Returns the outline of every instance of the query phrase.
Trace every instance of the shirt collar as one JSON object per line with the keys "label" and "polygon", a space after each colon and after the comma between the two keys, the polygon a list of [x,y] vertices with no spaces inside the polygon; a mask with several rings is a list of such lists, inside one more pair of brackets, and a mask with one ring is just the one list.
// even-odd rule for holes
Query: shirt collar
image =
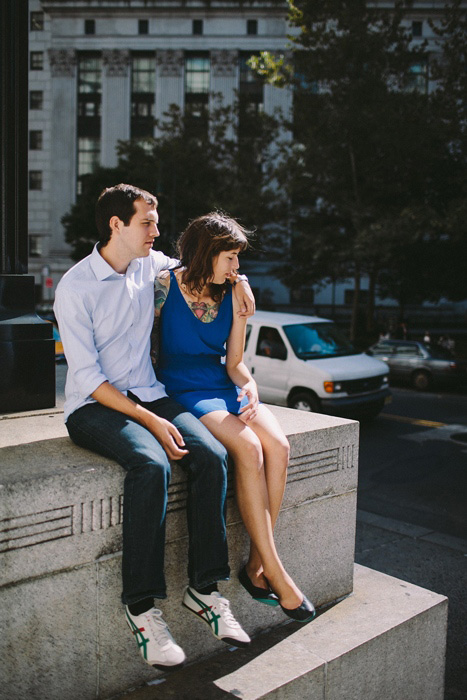
{"label": "shirt collar", "polygon": [[[120,278],[125,276],[116,272],[113,267],[106,262],[99,252],[98,248],[98,244],[95,244],[91,254],[90,265],[95,275],[98,280],[103,280],[111,277]],[[134,259],[129,265],[127,269],[126,274],[139,267],[140,263],[139,259]]]}

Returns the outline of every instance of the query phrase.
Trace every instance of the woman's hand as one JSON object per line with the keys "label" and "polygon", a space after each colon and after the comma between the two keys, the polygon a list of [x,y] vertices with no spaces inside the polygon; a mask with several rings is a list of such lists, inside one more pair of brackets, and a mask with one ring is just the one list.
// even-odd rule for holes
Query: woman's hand
{"label": "woman's hand", "polygon": [[248,398],[248,404],[242,408],[240,410],[239,418],[246,423],[255,418],[257,414],[259,401],[257,387],[255,382],[252,379],[243,386],[238,396],[238,401],[242,401],[245,396]]}

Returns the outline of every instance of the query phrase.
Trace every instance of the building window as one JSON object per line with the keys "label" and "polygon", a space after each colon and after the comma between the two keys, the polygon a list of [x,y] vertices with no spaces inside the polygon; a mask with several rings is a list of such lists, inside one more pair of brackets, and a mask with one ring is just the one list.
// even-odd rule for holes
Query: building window
{"label": "building window", "polygon": [[42,131],[38,130],[29,130],[29,150],[42,150],[43,144],[43,135]]}
{"label": "building window", "polygon": [[42,190],[42,171],[30,170],[29,173],[29,190]]}
{"label": "building window", "polygon": [[42,240],[42,236],[36,235],[29,235],[29,257],[40,257],[43,251]]}
{"label": "building window", "polygon": [[195,35],[203,35],[203,20],[198,19],[194,19],[192,23],[192,34]]}
{"label": "building window", "polygon": [[155,86],[155,57],[154,53],[135,53],[132,55],[131,72],[131,138],[138,138],[152,137],[154,133]]}
{"label": "building window", "polygon": [[30,51],[30,70],[43,70],[44,55],[43,52],[37,51]]}
{"label": "building window", "polygon": [[185,67],[185,111],[187,119],[187,127],[195,136],[206,133],[208,122],[208,108],[210,81],[210,61],[209,54],[205,53],[186,54]]}
{"label": "building window", "polygon": [[251,20],[247,20],[247,35],[257,35],[258,31],[258,24],[257,20],[253,19],[249,19]]}
{"label": "building window", "polygon": [[78,129],[79,135],[100,135],[101,95],[101,80],[102,68],[100,55],[96,54],[83,54],[79,55],[78,64]]}
{"label": "building window", "polygon": [[100,158],[100,138],[90,137],[78,137],[78,176],[81,177],[92,173],[99,164]]}
{"label": "building window", "polygon": [[83,52],[78,57],[78,117],[77,121],[78,141],[78,168],[77,172],[78,194],[80,194],[82,185],[81,178],[92,172],[99,163],[100,155],[101,115],[101,96],[102,60],[99,54]]}
{"label": "building window", "polygon": [[138,34],[143,35],[147,35],[149,32],[149,21],[146,19],[140,19],[138,22]]}
{"label": "building window", "polygon": [[43,91],[31,90],[29,94],[29,108],[32,110],[42,110],[43,106]]}
{"label": "building window", "polygon": [[44,13],[39,11],[32,11],[30,14],[30,31],[42,31],[44,28]]}
{"label": "building window", "polygon": [[256,116],[263,111],[264,103],[264,87],[263,80],[249,67],[248,62],[252,55],[249,51],[248,53],[241,53],[239,59],[240,65],[239,104],[239,137],[246,137],[251,136],[254,132],[254,124]]}
{"label": "building window", "polygon": [[428,94],[428,61],[423,59],[411,66],[410,71],[408,85],[408,92],[417,92],[420,94]]}
{"label": "building window", "polygon": [[85,35],[94,35],[95,33],[95,20],[91,19],[86,19],[84,22],[84,31]]}
{"label": "building window", "polygon": [[412,36],[415,37],[422,37],[423,33],[423,22],[421,21],[413,21],[412,24]]}

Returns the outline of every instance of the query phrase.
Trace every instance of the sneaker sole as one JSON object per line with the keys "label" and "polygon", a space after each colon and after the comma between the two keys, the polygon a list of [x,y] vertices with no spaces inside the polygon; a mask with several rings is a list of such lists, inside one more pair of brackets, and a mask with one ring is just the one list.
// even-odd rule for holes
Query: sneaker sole
{"label": "sneaker sole", "polygon": [[156,663],[152,664],[151,665],[148,661],[147,663],[153,667],[157,669],[162,671],[169,672],[175,671],[181,668],[185,665],[185,661],[179,663],[174,665],[165,665]]}
{"label": "sneaker sole", "polygon": [[206,619],[202,617],[194,610],[185,604],[185,602],[182,602],[182,605],[188,610],[196,616],[196,618],[206,623],[214,637],[219,640],[237,647],[245,647],[249,646],[250,642],[246,642],[240,641],[236,639],[227,637],[222,637],[215,634],[211,625]]}

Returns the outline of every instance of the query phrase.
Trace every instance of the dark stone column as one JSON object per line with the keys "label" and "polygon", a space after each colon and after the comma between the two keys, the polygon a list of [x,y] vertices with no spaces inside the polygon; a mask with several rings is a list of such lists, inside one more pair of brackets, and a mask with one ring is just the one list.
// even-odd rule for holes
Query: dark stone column
{"label": "dark stone column", "polygon": [[34,292],[34,277],[27,275],[28,249],[28,224],[27,215],[28,193],[28,79],[29,57],[28,47],[29,15],[28,0],[0,0],[0,59],[0,121],[1,129],[0,152],[1,165],[0,172],[0,413],[51,407],[55,405],[55,377],[54,344],[51,324],[44,321],[35,314]]}

